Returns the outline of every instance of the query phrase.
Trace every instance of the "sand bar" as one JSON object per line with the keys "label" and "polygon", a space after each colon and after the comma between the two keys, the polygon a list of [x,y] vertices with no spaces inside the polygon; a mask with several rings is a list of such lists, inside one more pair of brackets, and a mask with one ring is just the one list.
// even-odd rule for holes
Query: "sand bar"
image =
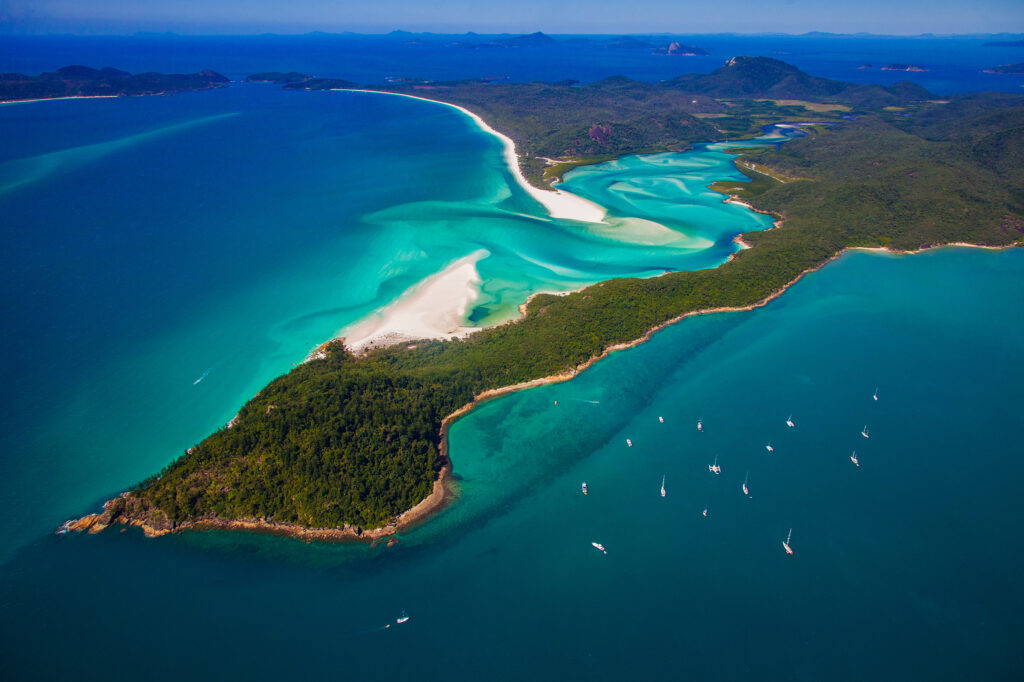
{"label": "sand bar", "polygon": [[446,102],[413,95],[372,90],[344,89],[336,89],[342,92],[356,92],[400,96],[443,105],[457,110],[469,117],[484,131],[497,137],[504,144],[504,156],[511,173],[519,185],[536,200],[541,203],[552,217],[588,222],[603,222],[606,215],[605,209],[599,205],[576,195],[563,190],[545,190],[534,187],[526,179],[519,165],[514,143],[509,137],[493,129],[479,116],[466,108]]}
{"label": "sand bar", "polygon": [[446,339],[466,336],[480,328],[462,326],[468,308],[479,295],[478,286],[481,281],[475,264],[490,253],[481,249],[452,263],[439,272],[418,283],[402,294],[397,301],[342,331],[339,335],[345,338],[345,345],[355,354],[373,347],[379,347],[421,339]]}

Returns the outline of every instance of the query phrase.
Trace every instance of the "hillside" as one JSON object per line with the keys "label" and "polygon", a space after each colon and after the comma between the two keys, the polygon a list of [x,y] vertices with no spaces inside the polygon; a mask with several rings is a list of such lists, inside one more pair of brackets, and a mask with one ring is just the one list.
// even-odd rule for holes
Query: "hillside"
{"label": "hillside", "polygon": [[206,70],[191,74],[170,74],[148,73],[132,74],[109,67],[98,69],[82,66],[67,66],[52,72],[48,72],[35,76],[13,73],[0,74],[0,101],[13,101],[78,96],[116,96],[162,94],[219,87],[228,82],[227,78],[215,72]]}

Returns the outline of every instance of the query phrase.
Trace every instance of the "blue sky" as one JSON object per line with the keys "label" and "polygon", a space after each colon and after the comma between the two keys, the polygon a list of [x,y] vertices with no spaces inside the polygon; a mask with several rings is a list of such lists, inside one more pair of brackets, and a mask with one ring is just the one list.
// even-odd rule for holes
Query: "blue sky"
{"label": "blue sky", "polygon": [[618,33],[804,32],[809,31],[892,33],[890,34],[1024,32],[1024,0],[792,0],[735,0],[694,2],[685,0],[423,0],[0,0],[0,32],[31,33],[132,33],[136,31],[171,31],[185,33],[297,33],[315,30],[332,31],[385,32],[397,28],[415,31],[460,32],[471,30],[479,32]]}

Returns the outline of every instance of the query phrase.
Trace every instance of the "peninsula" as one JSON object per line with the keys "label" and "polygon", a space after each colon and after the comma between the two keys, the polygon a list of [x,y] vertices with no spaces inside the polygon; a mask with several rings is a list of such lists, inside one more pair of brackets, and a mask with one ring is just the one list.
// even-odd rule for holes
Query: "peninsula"
{"label": "peninsula", "polygon": [[[71,524],[78,530],[97,530],[116,522],[139,526],[152,536],[192,528],[239,528],[321,539],[384,536],[443,504],[448,471],[446,428],[481,401],[517,389],[570,378],[612,351],[645,341],[654,331],[690,315],[763,306],[802,276],[852,247],[913,251],[957,242],[1007,248],[1024,240],[1024,170],[1018,156],[1024,145],[1024,97],[983,93],[938,101],[915,85],[861,86],[814,78],[785,63],[763,58],[736,58],[711,74],[684,77],[656,85],[614,78],[576,88],[554,84],[431,84],[408,86],[416,95],[462,105],[517,141],[525,168],[543,145],[579,152],[588,139],[616,154],[728,135],[731,129],[751,129],[785,118],[829,125],[806,126],[807,135],[777,148],[745,149],[737,165],[751,183],[717,182],[714,188],[778,218],[778,228],[739,236],[749,247],[715,269],[669,273],[648,279],[612,279],[564,296],[536,295],[525,305],[522,319],[451,340],[428,340],[352,354],[341,339],[324,344],[314,358],[270,383],[243,407],[235,419],[134,489],[106,503],[103,513]],[[778,105],[773,100],[843,104],[856,108],[857,116]],[[605,126],[613,132],[603,137],[578,134]],[[627,135],[648,120],[650,135]],[[900,115],[885,110],[895,99],[904,108]],[[727,113],[726,117],[701,119],[696,113]],[[566,153],[566,161],[587,161]],[[311,81],[286,87],[309,88]]]}
{"label": "peninsula", "polygon": [[32,76],[15,73],[0,74],[0,102],[8,102],[75,97],[107,97],[164,94],[221,87],[229,81],[226,77],[213,71],[206,70],[191,74],[130,73],[110,67],[99,69],[75,65]]}

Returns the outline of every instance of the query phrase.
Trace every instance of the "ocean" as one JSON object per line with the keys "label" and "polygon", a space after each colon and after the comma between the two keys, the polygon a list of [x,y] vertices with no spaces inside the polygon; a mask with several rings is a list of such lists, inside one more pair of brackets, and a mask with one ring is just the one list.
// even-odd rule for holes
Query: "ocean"
{"label": "ocean", "polygon": [[[318,545],[249,534],[197,533],[148,541],[135,531],[56,537],[52,529],[156,471],[229,419],[244,401],[319,344],[448,264],[483,248],[481,295],[469,316],[477,323],[501,322],[532,291],[569,289],[606,278],[715,266],[733,253],[732,234],[770,226],[770,221],[703,189],[711,180],[741,177],[714,144],[682,154],[631,157],[570,173],[564,186],[610,208],[610,228],[550,219],[510,178],[497,140],[448,107],[381,95],[288,92],[262,84],[228,89],[166,97],[67,101],[0,106],[0,210],[5,217],[0,484],[0,651],[11,679],[99,679],[138,670],[153,680],[190,676],[470,679],[674,677],[823,679],[1010,678],[1021,673],[1022,542],[1011,524],[1024,510],[1013,486],[1023,472],[1015,447],[1021,375],[1023,254],[952,248],[903,258],[852,252],[803,280],[762,310],[688,318],[636,348],[614,354],[574,380],[492,400],[453,427],[450,448],[461,497],[439,515],[403,536],[398,546]],[[794,557],[781,549],[790,527]],[[718,456],[721,476],[706,468]]]}

